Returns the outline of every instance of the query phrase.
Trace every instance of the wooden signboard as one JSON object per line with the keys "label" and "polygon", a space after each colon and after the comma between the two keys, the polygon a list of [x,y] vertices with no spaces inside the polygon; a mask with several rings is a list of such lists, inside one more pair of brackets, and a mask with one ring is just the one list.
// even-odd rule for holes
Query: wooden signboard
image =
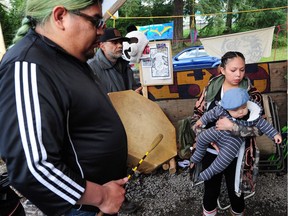
{"label": "wooden signboard", "polygon": [[168,85],[173,84],[173,75],[172,52],[171,45],[170,41],[157,41],[153,42],[148,42],[149,52],[142,55],[141,60],[139,67],[140,76],[140,80],[143,86],[160,85]]}

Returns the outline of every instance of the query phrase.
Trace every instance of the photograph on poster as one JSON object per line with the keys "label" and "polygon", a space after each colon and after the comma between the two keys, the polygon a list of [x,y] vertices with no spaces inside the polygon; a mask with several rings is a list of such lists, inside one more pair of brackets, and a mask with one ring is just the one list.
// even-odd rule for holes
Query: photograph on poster
{"label": "photograph on poster", "polygon": [[151,68],[152,67],[152,63],[151,58],[146,58],[142,60],[142,67],[147,67]]}
{"label": "photograph on poster", "polygon": [[139,70],[140,70],[140,77],[142,81],[141,81],[144,86],[155,85],[166,85],[173,84],[173,77],[172,54],[170,41],[157,41],[155,42],[151,42],[148,44],[149,48],[149,54],[145,54],[145,58],[142,59]]}

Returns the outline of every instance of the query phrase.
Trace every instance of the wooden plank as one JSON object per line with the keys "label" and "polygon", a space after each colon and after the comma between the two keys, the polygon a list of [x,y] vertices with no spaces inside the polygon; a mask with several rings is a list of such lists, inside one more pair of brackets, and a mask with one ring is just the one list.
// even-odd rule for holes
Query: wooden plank
{"label": "wooden plank", "polygon": [[287,79],[283,78],[287,75],[287,61],[285,62],[277,62],[269,63],[270,77],[271,83],[270,81],[271,92],[283,91],[287,91]]}
{"label": "wooden plank", "polygon": [[103,17],[103,18],[105,21],[109,19],[111,16],[112,15],[127,1],[125,0],[119,0],[117,1],[110,7],[108,11],[105,11],[105,13]]}
{"label": "wooden plank", "polygon": [[180,120],[192,115],[195,104],[195,103],[197,99],[179,99],[177,100],[172,100],[156,101],[157,104],[161,107],[163,111],[167,116],[170,121],[171,121],[175,128],[177,127],[177,122]]}
{"label": "wooden plank", "polygon": [[[281,128],[287,125],[287,93],[285,92],[280,92],[278,93],[276,92],[272,92],[267,94],[271,96],[271,97],[278,107],[278,113],[279,117],[280,125]],[[287,87],[286,88],[287,90]]]}
{"label": "wooden plank", "polygon": [[[177,127],[177,121],[178,121],[187,117],[193,115],[193,110],[197,99],[177,99],[175,100],[170,100],[156,101],[162,109],[174,126],[175,127]],[[286,92],[270,92],[272,93],[268,93],[276,104],[277,104],[278,108],[279,118],[281,127],[285,126],[287,121],[287,96]]]}

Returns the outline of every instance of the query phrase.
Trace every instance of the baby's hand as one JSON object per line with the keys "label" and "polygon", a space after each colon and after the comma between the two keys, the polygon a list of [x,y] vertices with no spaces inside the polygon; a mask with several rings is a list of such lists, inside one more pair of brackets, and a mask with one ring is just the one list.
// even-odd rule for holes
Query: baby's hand
{"label": "baby's hand", "polygon": [[203,124],[201,120],[197,120],[195,124],[195,128],[200,127],[203,125]]}
{"label": "baby's hand", "polygon": [[274,136],[274,139],[275,143],[280,144],[282,143],[282,138],[280,134],[278,134]]}

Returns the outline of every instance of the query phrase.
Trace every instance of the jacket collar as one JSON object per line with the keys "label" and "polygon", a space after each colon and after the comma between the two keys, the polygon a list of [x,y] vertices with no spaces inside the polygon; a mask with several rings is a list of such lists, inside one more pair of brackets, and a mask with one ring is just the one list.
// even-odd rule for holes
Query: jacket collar
{"label": "jacket collar", "polygon": [[[206,94],[206,101],[209,102],[213,101],[216,95],[222,87],[223,82],[224,84],[225,76],[221,74],[211,79],[208,84]],[[245,76],[241,82],[240,81],[239,87],[242,88],[249,90],[248,88],[250,87],[250,80],[246,77]]]}

